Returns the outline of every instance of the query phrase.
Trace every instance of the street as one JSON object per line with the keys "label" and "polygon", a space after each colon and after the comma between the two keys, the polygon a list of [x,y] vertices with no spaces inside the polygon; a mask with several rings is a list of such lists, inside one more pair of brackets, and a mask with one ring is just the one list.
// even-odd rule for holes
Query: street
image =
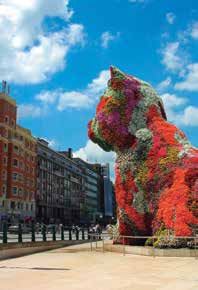
{"label": "street", "polygon": [[[18,242],[18,236],[19,235],[15,234],[8,233],[8,243],[12,243]],[[27,234],[23,234],[23,242],[31,242],[31,233],[25,233]],[[38,241],[42,241],[43,239],[42,233],[40,231],[39,233],[35,233],[35,240]],[[53,236],[52,233],[46,233],[46,237],[47,241],[53,240]],[[64,238],[65,240],[69,240],[69,233],[68,231],[64,231]],[[57,232],[56,235],[56,240],[61,240],[61,234]],[[72,240],[76,240],[76,234],[74,233],[72,233]],[[0,232],[0,243],[2,243],[2,240],[3,234],[4,233]],[[80,230],[79,235],[79,239],[82,239],[82,233]],[[85,231],[85,239],[87,239],[87,231]]]}
{"label": "street", "polygon": [[198,278],[197,274],[198,264],[198,260],[191,258],[181,258],[177,257],[173,258],[157,257],[155,258],[129,254],[125,256],[119,253],[111,252],[105,252],[104,254],[99,246],[97,251],[90,252],[90,244],[83,244],[31,255],[14,259],[6,260],[0,262],[0,290],[56,290],[60,289],[81,290],[145,290],[198,290]]}

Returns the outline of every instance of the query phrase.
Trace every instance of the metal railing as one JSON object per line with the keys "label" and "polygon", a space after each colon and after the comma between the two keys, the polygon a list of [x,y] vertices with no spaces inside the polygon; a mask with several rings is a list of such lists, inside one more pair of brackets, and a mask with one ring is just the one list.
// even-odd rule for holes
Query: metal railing
{"label": "metal railing", "polygon": [[[119,243],[122,247],[122,252],[124,256],[126,253],[126,246],[128,246],[128,240],[132,239],[133,240],[143,240],[144,243],[149,238],[152,242],[152,246],[147,246],[153,249],[153,256],[155,256],[155,250],[160,249],[166,249],[170,250],[170,249],[189,248],[193,250],[194,250],[194,255],[195,259],[198,259],[198,235],[194,236],[170,236],[172,235],[166,236],[160,236],[162,237],[156,236],[136,236],[120,235],[119,238]],[[98,242],[102,242],[102,252],[106,251],[105,250],[105,240],[109,239],[114,240],[114,236],[113,234],[105,233],[100,233],[102,234],[96,233],[91,233],[90,235],[89,233],[90,239],[90,247],[92,252],[95,244],[95,249],[99,248],[98,247]],[[163,240],[164,241],[172,241],[185,240],[186,242],[186,246],[184,247],[180,246],[172,247],[154,247],[153,245],[159,238]],[[187,241],[191,242],[191,246],[187,246]],[[138,246],[135,243],[130,246]]]}
{"label": "metal railing", "polygon": [[108,239],[113,239],[113,235],[112,235],[108,233],[89,233],[90,247],[91,251],[93,251],[93,246],[95,242],[95,249],[99,248],[98,247],[98,242],[102,242],[102,250],[104,253],[105,249],[105,238]]}
{"label": "metal railing", "polygon": [[66,227],[62,225],[58,227],[54,225],[50,227],[44,224],[41,227],[37,228],[37,227],[33,222],[30,228],[23,228],[22,224],[19,223],[15,228],[9,228],[5,222],[0,233],[0,244],[16,243],[31,242],[51,241],[82,240],[86,240],[90,239],[89,232],[87,228],[81,228],[78,230],[72,230],[72,228]]}

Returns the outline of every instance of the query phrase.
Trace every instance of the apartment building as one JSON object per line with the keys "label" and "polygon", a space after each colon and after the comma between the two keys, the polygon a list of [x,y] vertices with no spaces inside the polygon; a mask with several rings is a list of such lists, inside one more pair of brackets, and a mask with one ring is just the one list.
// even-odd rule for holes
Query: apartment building
{"label": "apartment building", "polygon": [[17,125],[17,110],[16,101],[9,96],[9,88],[3,80],[2,86],[2,90],[0,93],[0,214],[1,220],[4,219],[13,222],[20,220],[30,220],[35,218],[35,203],[36,181],[36,163],[37,149],[36,140],[32,135],[30,130]]}
{"label": "apartment building", "polygon": [[43,139],[38,139],[37,142],[38,153],[37,162],[37,182],[36,205],[36,212],[37,220],[47,223],[61,222],[67,224],[79,224],[81,221],[81,207],[82,209],[85,198],[84,179],[82,170],[75,161],[70,158],[63,152],[58,152],[50,148],[48,142]]}

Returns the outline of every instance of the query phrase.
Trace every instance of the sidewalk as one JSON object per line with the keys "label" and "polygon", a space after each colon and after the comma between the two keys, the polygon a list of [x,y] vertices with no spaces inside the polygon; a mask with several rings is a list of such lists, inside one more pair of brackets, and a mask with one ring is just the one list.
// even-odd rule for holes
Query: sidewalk
{"label": "sidewalk", "polygon": [[107,252],[103,253],[100,251],[94,252],[90,252],[90,244],[73,246],[36,254],[15,259],[0,261],[0,290],[66,290],[123,290],[198,290],[198,261],[193,258],[158,258],[131,255],[129,254],[125,256],[119,253],[115,253]]}

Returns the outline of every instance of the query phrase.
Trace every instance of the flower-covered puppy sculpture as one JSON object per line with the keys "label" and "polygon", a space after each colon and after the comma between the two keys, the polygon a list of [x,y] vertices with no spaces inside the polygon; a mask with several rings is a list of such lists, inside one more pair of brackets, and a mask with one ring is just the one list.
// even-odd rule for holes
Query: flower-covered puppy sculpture
{"label": "flower-covered puppy sculpture", "polygon": [[88,134],[90,139],[106,151],[115,151],[117,156],[115,169],[116,177],[115,185],[117,206],[118,229],[120,235],[147,235],[156,234],[161,228],[166,229],[174,235],[179,236],[188,236],[193,234],[193,230],[198,227],[198,150],[193,147],[186,138],[184,133],[180,131],[177,127],[167,121],[162,101],[149,84],[141,80],[123,73],[115,67],[110,68],[111,77],[108,82],[108,86],[101,98],[96,110],[96,115],[89,124],[89,129]]}

